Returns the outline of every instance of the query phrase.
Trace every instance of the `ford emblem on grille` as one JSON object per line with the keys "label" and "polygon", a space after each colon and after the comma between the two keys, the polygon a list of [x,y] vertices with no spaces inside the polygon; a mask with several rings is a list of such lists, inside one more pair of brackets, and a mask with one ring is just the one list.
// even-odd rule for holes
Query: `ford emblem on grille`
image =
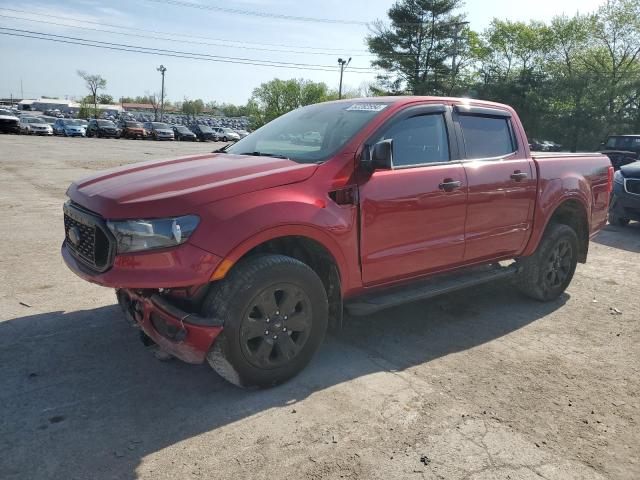
{"label": "ford emblem on grille", "polygon": [[69,239],[74,245],[78,245],[80,241],[81,238],[79,229],[77,227],[73,227],[68,230],[68,235]]}

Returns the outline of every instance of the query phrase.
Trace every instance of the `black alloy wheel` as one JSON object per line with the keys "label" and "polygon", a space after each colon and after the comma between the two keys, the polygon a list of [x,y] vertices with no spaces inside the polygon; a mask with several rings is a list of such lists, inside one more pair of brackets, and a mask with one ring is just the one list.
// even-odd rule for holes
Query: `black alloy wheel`
{"label": "black alloy wheel", "polygon": [[572,247],[568,240],[563,239],[557,243],[547,259],[547,263],[545,271],[545,280],[550,288],[556,288],[564,283],[567,279],[571,272],[572,260],[573,256],[572,251]]}
{"label": "black alloy wheel", "polygon": [[312,315],[309,297],[304,291],[295,285],[285,283],[270,286],[255,296],[249,303],[242,320],[240,328],[240,337],[242,352],[249,363],[259,368],[276,368],[294,359],[305,345],[311,329]]}

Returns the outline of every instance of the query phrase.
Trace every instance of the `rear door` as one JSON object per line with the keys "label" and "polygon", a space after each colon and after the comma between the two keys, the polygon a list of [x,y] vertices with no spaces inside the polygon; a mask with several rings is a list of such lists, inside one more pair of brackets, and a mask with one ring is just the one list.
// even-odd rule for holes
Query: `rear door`
{"label": "rear door", "polygon": [[468,183],[467,214],[465,232],[466,247],[464,257],[465,263],[518,254],[522,251],[529,236],[537,191],[536,172],[532,161],[523,147],[525,141],[518,134],[509,110],[480,107],[459,106],[454,109],[454,121],[458,129],[465,158],[464,166]]}
{"label": "rear door", "polygon": [[369,146],[386,139],[393,139],[393,167],[389,170],[377,170],[362,182],[359,188],[361,224],[360,244],[363,282],[368,285],[413,276],[458,264],[463,261],[467,187],[464,168],[458,160],[457,141],[450,142],[448,133],[452,128],[450,109],[442,104],[408,108],[388,122],[367,142]]}

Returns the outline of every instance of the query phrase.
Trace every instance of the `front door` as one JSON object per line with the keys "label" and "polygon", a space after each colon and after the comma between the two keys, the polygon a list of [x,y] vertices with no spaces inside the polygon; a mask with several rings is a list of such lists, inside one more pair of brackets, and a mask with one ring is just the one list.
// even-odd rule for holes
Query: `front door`
{"label": "front door", "polygon": [[451,124],[443,108],[439,111],[426,108],[410,109],[410,113],[393,120],[370,142],[393,139],[393,169],[376,171],[359,186],[361,225],[360,245],[363,283],[369,285],[417,275],[461,263],[464,252],[464,228],[466,212],[467,183],[463,164],[450,162],[458,156],[455,141],[451,147],[447,134]]}

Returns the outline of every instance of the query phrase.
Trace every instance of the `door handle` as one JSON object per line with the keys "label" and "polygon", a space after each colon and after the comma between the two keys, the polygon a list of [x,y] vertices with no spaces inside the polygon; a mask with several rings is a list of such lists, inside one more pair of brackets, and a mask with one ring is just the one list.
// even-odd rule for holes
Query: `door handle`
{"label": "door handle", "polygon": [[453,191],[453,190],[458,188],[462,185],[462,181],[455,181],[451,179],[444,179],[442,183],[439,184],[439,188],[444,191],[447,192]]}
{"label": "door handle", "polygon": [[528,177],[527,173],[523,172],[519,171],[521,170],[517,170],[509,176],[509,177],[517,182],[519,182]]}

